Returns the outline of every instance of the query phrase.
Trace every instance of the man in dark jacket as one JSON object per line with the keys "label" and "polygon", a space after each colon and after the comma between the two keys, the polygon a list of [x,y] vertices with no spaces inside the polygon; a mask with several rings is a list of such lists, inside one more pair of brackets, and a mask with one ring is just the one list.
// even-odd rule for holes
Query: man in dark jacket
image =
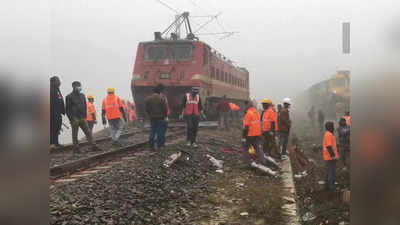
{"label": "man in dark jacket", "polygon": [[62,125],[62,115],[65,115],[65,111],[64,100],[59,88],[61,84],[60,79],[56,76],[54,76],[50,78],[50,143],[51,147],[60,147],[60,145],[58,139]]}
{"label": "man in dark jacket", "polygon": [[217,108],[218,109],[219,117],[219,128],[224,128],[227,130],[229,130],[228,121],[228,117],[230,109],[229,103],[227,99],[225,94],[220,101]]}
{"label": "man in dark jacket", "polygon": [[150,118],[151,126],[150,134],[149,139],[149,146],[151,150],[154,150],[154,141],[156,135],[157,137],[157,146],[160,150],[164,149],[165,145],[165,132],[166,128],[167,106],[165,100],[161,95],[164,90],[164,85],[159,84],[153,89],[154,93],[150,96],[145,99],[145,107],[146,111]]}
{"label": "man in dark jacket", "polygon": [[347,165],[347,160],[349,156],[350,146],[350,127],[346,124],[346,120],[345,118],[341,118],[339,122],[338,134],[339,146],[339,150],[340,154],[339,154],[343,161],[345,168]]}
{"label": "man in dark jacket", "polygon": [[79,149],[78,134],[79,128],[81,128],[85,135],[88,141],[91,145],[94,150],[99,150],[97,146],[94,144],[92,134],[89,128],[87,120],[87,108],[85,95],[81,93],[82,88],[81,87],[81,83],[78,81],[74,81],[72,84],[73,91],[68,95],[66,97],[66,113],[71,125],[72,129],[72,139],[74,146],[74,151],[79,153]]}
{"label": "man in dark jacket", "polygon": [[287,155],[287,150],[286,152],[287,147],[290,130],[291,126],[291,122],[289,114],[289,109],[291,104],[289,98],[285,98],[283,101],[283,108],[280,113],[279,123],[278,126],[280,138],[280,144],[282,148],[282,152],[281,154],[283,159],[286,159]]}

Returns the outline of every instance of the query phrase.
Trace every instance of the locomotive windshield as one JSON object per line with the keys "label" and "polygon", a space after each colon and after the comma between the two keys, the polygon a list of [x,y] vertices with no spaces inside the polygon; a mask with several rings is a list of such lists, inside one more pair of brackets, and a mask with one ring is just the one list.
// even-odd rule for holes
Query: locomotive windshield
{"label": "locomotive windshield", "polygon": [[344,87],[346,84],[345,79],[341,78],[338,78],[334,79],[331,81],[332,87]]}
{"label": "locomotive windshield", "polygon": [[174,45],[172,48],[171,55],[173,59],[180,61],[184,60],[188,60],[192,58],[192,46],[190,45],[185,45],[179,44],[181,45]]}
{"label": "locomotive windshield", "polygon": [[145,51],[145,60],[151,60],[149,61],[163,59],[166,57],[167,53],[167,46],[161,45],[148,45]]}
{"label": "locomotive windshield", "polygon": [[183,61],[192,59],[192,56],[193,48],[191,44],[150,44],[145,47],[145,50],[144,59],[148,61],[155,61],[159,60],[166,59],[166,58],[178,61]]}

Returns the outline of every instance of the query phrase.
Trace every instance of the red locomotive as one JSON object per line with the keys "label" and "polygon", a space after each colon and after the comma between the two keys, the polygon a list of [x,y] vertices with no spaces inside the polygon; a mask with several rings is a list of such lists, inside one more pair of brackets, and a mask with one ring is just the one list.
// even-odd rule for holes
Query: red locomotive
{"label": "red locomotive", "polygon": [[[139,42],[137,50],[136,59],[132,76],[131,88],[133,97],[136,103],[137,114],[141,118],[145,118],[144,101],[145,97],[151,94],[153,89],[157,83],[163,83],[166,87],[165,93],[167,97],[171,113],[170,117],[175,118],[182,112],[181,103],[183,96],[190,91],[192,86],[200,86],[200,96],[201,96],[207,117],[211,119],[216,117],[216,106],[220,98],[224,95],[233,102],[242,106],[243,101],[249,99],[249,72],[244,68],[234,66],[230,60],[228,60],[205,43],[197,39],[190,31],[185,39],[180,39],[176,33],[171,33],[171,38],[167,39],[162,38],[160,32],[155,32],[155,41]],[[180,16],[188,21],[187,15],[185,13]]]}

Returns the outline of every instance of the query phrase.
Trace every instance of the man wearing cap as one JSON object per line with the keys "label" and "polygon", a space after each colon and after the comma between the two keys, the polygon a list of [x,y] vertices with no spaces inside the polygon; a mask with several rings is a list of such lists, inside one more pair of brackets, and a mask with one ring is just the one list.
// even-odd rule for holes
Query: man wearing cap
{"label": "man wearing cap", "polygon": [[90,131],[93,132],[94,123],[95,124],[97,124],[96,112],[95,107],[93,103],[94,103],[94,99],[93,95],[88,95],[87,98],[88,99],[87,106],[87,119]]}
{"label": "man wearing cap", "polygon": [[187,146],[198,147],[197,143],[196,145],[196,140],[200,114],[205,118],[201,101],[199,94],[199,87],[192,87],[192,89],[190,93],[186,93],[182,100],[182,106],[183,110],[181,115],[180,116],[181,120],[184,117],[186,121],[187,127]]}
{"label": "man wearing cap", "polygon": [[85,95],[81,93],[82,88],[80,81],[74,81],[72,84],[73,90],[70,94],[66,96],[66,113],[69,120],[71,124],[72,130],[72,139],[74,147],[74,152],[78,153],[79,149],[78,134],[79,128],[81,128],[85,135],[88,141],[91,145],[94,150],[99,150],[97,146],[94,144],[93,140],[92,133],[89,128],[87,120],[87,107]]}
{"label": "man wearing cap", "polygon": [[123,147],[119,140],[123,130],[124,123],[122,119],[126,122],[127,120],[121,99],[115,95],[115,88],[108,88],[107,90],[108,96],[102,101],[102,122],[105,127],[108,120],[111,131],[112,145],[114,146]]}
{"label": "man wearing cap", "polygon": [[289,109],[291,104],[291,100],[289,98],[285,98],[283,101],[283,108],[280,113],[279,123],[278,126],[280,138],[280,144],[282,149],[282,153],[281,154],[283,159],[287,159],[287,147],[290,130],[291,126],[291,122],[289,114]]}

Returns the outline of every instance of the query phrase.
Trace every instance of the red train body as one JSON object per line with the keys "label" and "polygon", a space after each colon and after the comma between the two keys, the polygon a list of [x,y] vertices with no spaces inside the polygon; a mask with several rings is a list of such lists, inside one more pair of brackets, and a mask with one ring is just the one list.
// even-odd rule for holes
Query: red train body
{"label": "red train body", "polygon": [[196,40],[155,40],[157,41],[143,42],[139,43],[132,77],[131,88],[133,97],[136,103],[137,114],[141,119],[146,116],[144,108],[144,98],[152,93],[153,88],[159,83],[163,83],[166,87],[165,93],[168,99],[170,109],[172,118],[176,118],[182,110],[181,105],[181,101],[184,95],[194,86],[200,86],[200,93],[207,117],[213,118],[217,115],[216,108],[219,99],[224,95],[233,102],[242,105],[243,101],[249,99],[249,74],[246,69],[235,66],[219,54],[214,51],[206,43]]}

